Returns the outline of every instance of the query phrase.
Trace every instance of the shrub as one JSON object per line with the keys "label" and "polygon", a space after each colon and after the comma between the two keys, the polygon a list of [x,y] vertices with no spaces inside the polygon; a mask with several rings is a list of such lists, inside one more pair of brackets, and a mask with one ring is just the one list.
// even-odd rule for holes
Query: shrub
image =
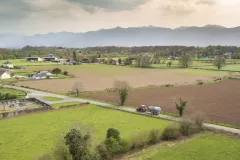
{"label": "shrub", "polygon": [[120,141],[120,133],[117,129],[111,128],[110,127],[107,131],[106,139],[110,138],[111,137],[112,137],[118,141]]}
{"label": "shrub", "polygon": [[63,73],[66,77],[67,76],[69,75],[67,71],[63,71],[65,72]]}
{"label": "shrub", "polygon": [[169,126],[165,128],[162,134],[162,137],[160,137],[164,140],[174,140],[178,138],[179,136],[180,138],[180,135],[179,128],[175,126]]}
{"label": "shrub", "polygon": [[121,152],[121,147],[119,143],[120,142],[115,139],[116,138],[111,137],[109,139],[108,137],[105,141],[105,144],[108,151],[112,156]]}
{"label": "shrub", "polygon": [[130,149],[130,142],[128,140],[122,139],[121,139],[120,143],[119,143],[121,147],[121,151],[119,152],[124,153],[125,153],[129,151]]}
{"label": "shrub", "polygon": [[157,143],[160,139],[160,130],[158,129],[152,129],[149,133],[149,144],[153,144]]}
{"label": "shrub", "polygon": [[89,159],[90,155],[91,157],[90,146],[90,141],[91,135],[89,133],[83,136],[82,134],[79,130],[75,129],[71,129],[71,131],[66,134],[65,139],[65,143],[68,147],[68,149],[72,157],[72,160]]}
{"label": "shrub", "polygon": [[65,145],[63,140],[59,140],[56,144],[53,151],[53,155],[56,160],[66,160],[70,159],[71,155],[69,154],[67,146]]}
{"label": "shrub", "polygon": [[60,74],[62,71],[60,70],[62,69],[56,68],[52,70],[52,73],[58,75],[56,74]]}
{"label": "shrub", "polygon": [[131,142],[131,149],[135,149],[145,147],[143,146],[147,145],[148,141],[148,133],[146,131],[142,131],[140,132],[139,132],[135,135],[132,137]]}
{"label": "shrub", "polygon": [[99,160],[109,160],[111,157],[107,149],[105,144],[101,144],[97,146],[96,149],[98,156]]}
{"label": "shrub", "polygon": [[202,85],[205,84],[201,81],[198,81],[197,84],[198,85]]}
{"label": "shrub", "polygon": [[181,120],[180,125],[180,131],[183,136],[191,136],[189,135],[193,134],[193,130],[195,126],[193,121],[192,120],[188,118],[185,118]]}

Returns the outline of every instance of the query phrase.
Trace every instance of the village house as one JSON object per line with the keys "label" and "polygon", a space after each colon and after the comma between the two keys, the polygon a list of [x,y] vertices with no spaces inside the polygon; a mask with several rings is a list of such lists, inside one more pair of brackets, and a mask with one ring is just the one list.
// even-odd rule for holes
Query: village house
{"label": "village house", "polygon": [[6,79],[11,78],[11,72],[8,70],[0,70],[0,79]]}
{"label": "village house", "polygon": [[43,61],[43,59],[39,57],[26,57],[24,58],[28,61]]}
{"label": "village house", "polygon": [[225,58],[231,59],[233,55],[233,53],[231,52],[227,52],[229,53],[224,53],[223,56]]}
{"label": "village house", "polygon": [[14,68],[14,66],[11,62],[7,61],[3,63],[1,67],[3,68],[12,69]]}
{"label": "village house", "polygon": [[34,79],[43,79],[52,78],[52,73],[46,70],[41,70],[39,71],[35,74],[31,76],[33,80]]}
{"label": "village house", "polygon": [[57,61],[55,60],[59,59],[52,54],[50,54],[46,57],[42,57],[44,61]]}

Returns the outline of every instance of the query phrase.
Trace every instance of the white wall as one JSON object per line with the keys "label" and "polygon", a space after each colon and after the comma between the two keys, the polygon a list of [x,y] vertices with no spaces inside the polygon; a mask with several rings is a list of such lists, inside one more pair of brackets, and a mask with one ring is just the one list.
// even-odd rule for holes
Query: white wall
{"label": "white wall", "polygon": [[2,79],[6,79],[11,78],[11,77],[10,73],[6,72],[4,72],[1,76],[0,78]]}

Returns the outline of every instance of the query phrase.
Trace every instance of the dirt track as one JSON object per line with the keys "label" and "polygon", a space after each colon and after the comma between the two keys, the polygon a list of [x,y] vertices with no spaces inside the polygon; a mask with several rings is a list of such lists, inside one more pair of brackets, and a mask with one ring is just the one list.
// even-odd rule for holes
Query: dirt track
{"label": "dirt track", "polygon": [[[204,113],[208,117],[206,118],[215,121],[222,122],[236,125],[240,125],[240,80],[228,80],[213,84],[208,84],[200,86],[187,86],[168,88],[159,88],[143,89],[131,91],[128,98],[127,105],[136,106],[143,104],[160,105],[163,111],[176,113],[175,102],[180,97],[183,99],[188,101],[188,104],[185,110],[186,115],[191,115],[198,112]],[[111,102],[117,102],[118,100],[116,93],[95,93],[87,95],[87,97],[106,101]]]}

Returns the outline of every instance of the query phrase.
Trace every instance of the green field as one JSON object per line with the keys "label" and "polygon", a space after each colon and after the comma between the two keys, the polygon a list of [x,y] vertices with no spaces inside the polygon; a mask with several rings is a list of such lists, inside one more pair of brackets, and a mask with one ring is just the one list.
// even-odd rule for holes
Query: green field
{"label": "green field", "polygon": [[[234,65],[227,65],[220,70],[222,71],[239,71],[240,73],[240,65],[238,64]],[[200,66],[202,67],[198,67],[196,68],[203,69],[210,69],[217,70],[217,68],[213,66]]]}
{"label": "green field", "polygon": [[62,98],[52,97],[47,96],[42,98],[45,100],[48,101],[59,101],[64,100]]}
{"label": "green field", "polygon": [[31,66],[46,65],[52,65],[56,64],[55,65],[57,64],[53,62],[33,62],[27,61],[24,59],[14,59],[12,60],[0,60],[0,64],[2,64],[7,61],[11,62],[14,66]]}
{"label": "green field", "polygon": [[66,106],[73,105],[82,104],[79,102],[63,102],[65,103],[61,103],[51,104],[52,109],[53,108],[57,108],[62,106]]}
{"label": "green field", "polygon": [[9,93],[10,94],[16,95],[20,97],[26,93],[23,91],[12,89],[8,88],[0,87],[0,93],[3,94]]}
{"label": "green field", "polygon": [[106,130],[111,127],[119,129],[121,133],[121,137],[125,138],[129,138],[138,131],[143,130],[149,130],[153,128],[157,128],[162,129],[166,127],[169,121],[143,116],[129,113],[108,109],[103,108],[92,105],[87,105],[78,108],[64,109],[56,110],[48,112],[40,113],[36,113],[19,117],[5,119],[0,121],[0,160],[31,160],[43,152],[48,151],[53,147],[55,140],[63,136],[70,127],[74,124],[78,123],[82,124],[87,125],[92,128],[93,142],[95,145],[105,139]]}
{"label": "green field", "polygon": [[240,139],[236,137],[227,136],[219,134],[209,133],[211,132],[206,132],[198,135],[194,138],[179,142],[163,143],[153,147],[150,147],[134,155],[131,155],[125,158],[131,160],[161,160],[159,159],[168,160],[236,160],[240,159]]}

